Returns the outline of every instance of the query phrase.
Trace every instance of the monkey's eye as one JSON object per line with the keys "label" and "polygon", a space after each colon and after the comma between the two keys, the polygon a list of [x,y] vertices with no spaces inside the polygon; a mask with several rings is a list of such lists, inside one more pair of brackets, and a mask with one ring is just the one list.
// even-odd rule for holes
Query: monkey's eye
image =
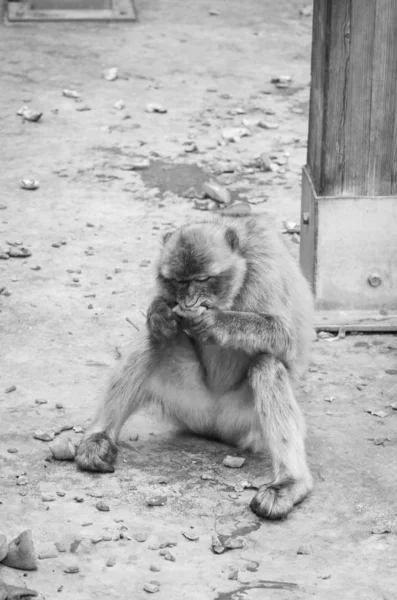
{"label": "monkey's eye", "polygon": [[204,276],[200,277],[196,277],[195,279],[200,282],[204,282],[209,280],[211,278],[208,276]]}

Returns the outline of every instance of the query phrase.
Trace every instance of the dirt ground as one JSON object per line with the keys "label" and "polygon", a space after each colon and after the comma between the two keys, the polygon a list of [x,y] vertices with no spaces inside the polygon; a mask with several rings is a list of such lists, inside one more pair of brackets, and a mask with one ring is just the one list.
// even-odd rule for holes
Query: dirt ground
{"label": "dirt ground", "polygon": [[[301,167],[305,163],[309,90],[311,18],[300,16],[301,3],[294,0],[139,1],[139,24],[28,24],[0,29],[1,68],[1,186],[0,239],[3,250],[21,242],[33,254],[27,259],[0,260],[1,373],[0,378],[0,529],[10,538],[31,527],[40,559],[38,571],[27,573],[0,566],[0,577],[8,582],[37,589],[40,598],[73,600],[146,598],[145,583],[160,582],[156,598],[179,600],[257,600],[261,599],[392,600],[397,598],[396,412],[389,405],[397,399],[396,336],[348,336],[340,341],[314,341],[311,368],[297,393],[308,421],[308,453],[316,484],[313,494],[282,523],[260,521],[248,508],[256,479],[266,474],[263,458],[249,456],[241,470],[226,469],[221,462],[234,448],[178,435],[153,414],[139,414],[124,426],[116,472],[108,476],[77,472],[75,464],[49,461],[48,443],[33,438],[34,431],[76,427],[60,434],[78,442],[111,370],[143,321],[153,288],[152,264],[163,232],[185,220],[202,216],[189,196],[211,177],[254,204],[254,211],[271,211],[280,230],[284,219],[299,221]],[[243,547],[217,555],[210,550],[212,534],[243,540]],[[275,155],[281,170],[264,173],[255,167],[255,159],[264,152]],[[222,130],[248,124],[250,135],[234,143],[222,139]],[[44,113],[39,123],[26,122],[15,113],[24,103]],[[290,74],[294,82],[286,89],[277,89],[269,79]],[[151,495],[167,496],[167,505],[149,508],[145,501]],[[39,190],[29,191],[20,188],[23,177],[40,180]],[[126,169],[136,160],[150,159],[150,168],[139,172]],[[100,75],[106,68],[119,67],[119,79],[109,82]],[[161,103],[169,112],[161,114],[144,111],[148,102]],[[81,103],[61,95],[64,88],[79,90]],[[95,508],[100,494],[111,510],[102,513]],[[68,564],[78,564],[80,573],[68,574],[63,571]],[[181,532],[194,531],[199,539],[189,541]],[[290,250],[297,256],[299,247],[289,235]],[[18,476],[25,474],[28,484],[19,486]],[[258,117],[269,127],[256,125]],[[125,108],[114,106],[121,99]]]}

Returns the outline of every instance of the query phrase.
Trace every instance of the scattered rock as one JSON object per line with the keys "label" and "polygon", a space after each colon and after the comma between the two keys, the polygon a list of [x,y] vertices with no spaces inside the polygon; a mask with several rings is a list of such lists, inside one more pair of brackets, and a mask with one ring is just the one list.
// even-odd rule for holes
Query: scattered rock
{"label": "scattered rock", "polygon": [[73,427],[73,431],[76,433],[80,434],[84,433],[84,429],[80,426],[77,426],[77,425]]}
{"label": "scattered rock", "polygon": [[292,221],[288,221],[284,220],[283,223],[284,229],[283,233],[293,234],[298,233],[300,233],[300,226],[299,224]]}
{"label": "scattered rock", "polygon": [[91,538],[91,543],[95,545],[103,541],[103,537],[104,536],[101,535]]}
{"label": "scattered rock", "polygon": [[58,402],[55,404],[55,408],[60,410],[64,408],[64,405],[62,403]]}
{"label": "scattered rock", "polygon": [[62,91],[62,95],[65,97],[71,98],[76,100],[80,98],[80,94],[75,90],[71,89],[65,89]]}
{"label": "scattered rock", "polygon": [[74,574],[79,573],[80,570],[78,565],[75,563],[70,563],[64,566],[63,572],[69,574]]}
{"label": "scattered rock", "polygon": [[8,256],[12,258],[26,258],[30,256],[32,254],[30,250],[24,247],[12,247],[7,250],[7,252]]}
{"label": "scattered rock", "polygon": [[125,104],[123,100],[119,100],[114,104],[114,108],[118,110],[121,110],[125,108]]}
{"label": "scattered rock", "polygon": [[42,502],[46,502],[46,503],[55,501],[55,497],[49,494],[46,494],[42,495]]}
{"label": "scattered rock", "polygon": [[222,130],[221,134],[223,139],[227,141],[233,142],[237,142],[243,137],[249,136],[250,135],[250,131],[245,127],[238,127],[236,128],[227,128]]}
{"label": "scattered rock", "polygon": [[155,593],[159,591],[160,589],[160,584],[157,582],[148,582],[143,585],[143,590],[149,593]]}
{"label": "scattered rock", "polygon": [[146,541],[148,536],[146,535],[148,534],[141,533],[137,533],[132,536],[137,542],[138,542],[142,543]]}
{"label": "scattered rock", "polygon": [[237,580],[238,578],[238,569],[233,567],[231,567],[228,575],[228,579],[231,580]]}
{"label": "scattered rock", "polygon": [[90,111],[92,110],[90,106],[86,105],[81,105],[76,107],[76,111],[81,112],[85,112]]}
{"label": "scattered rock", "polygon": [[24,486],[28,484],[28,478],[24,475],[22,475],[17,478],[17,485],[20,486]]}
{"label": "scattered rock", "polygon": [[365,412],[370,414],[373,416],[375,416],[383,419],[384,418],[388,415],[387,414],[386,412],[381,410],[379,411],[374,411],[371,409],[366,409]]}
{"label": "scattered rock", "polygon": [[113,67],[103,71],[102,76],[106,81],[114,81],[118,79],[118,74],[119,72],[117,67]]}
{"label": "scattered rock", "polygon": [[11,454],[15,454],[19,452],[19,450],[18,449],[14,447],[11,447],[7,449],[7,452]]}
{"label": "scattered rock", "polygon": [[371,533],[377,535],[388,534],[392,531],[390,526],[388,525],[377,525],[379,526],[375,526],[371,529]]}
{"label": "scattered rock", "polygon": [[227,205],[231,204],[232,200],[230,192],[224,187],[215,182],[216,181],[211,181],[203,184],[202,189],[205,196],[210,198],[219,203]]}
{"label": "scattered rock", "polygon": [[275,77],[271,79],[271,83],[276,85],[277,88],[286,88],[290,86],[292,82],[292,77],[288,75],[283,75],[281,76]]}
{"label": "scattered rock", "polygon": [[33,437],[36,439],[47,442],[50,441],[54,440],[55,436],[55,432],[45,432],[40,430],[36,430],[33,434]]}
{"label": "scattered rock", "polygon": [[95,506],[99,512],[108,512],[110,511],[110,507],[105,502],[101,501],[99,501]]}
{"label": "scattered rock", "polygon": [[163,550],[160,550],[159,554],[164,557],[164,559],[171,562],[175,562],[176,560],[173,554],[169,551],[165,549],[161,549]]}
{"label": "scattered rock", "polygon": [[214,9],[210,9],[208,12],[209,15],[212,16],[219,16],[220,14],[220,12]]}
{"label": "scattered rock", "polygon": [[218,536],[213,534],[211,542],[211,548],[214,553],[219,554],[225,552],[225,549]]}
{"label": "scattered rock", "polygon": [[63,553],[67,551],[67,548],[65,544],[61,542],[55,542],[55,546],[58,552]]}
{"label": "scattered rock", "polygon": [[230,468],[241,468],[245,462],[246,459],[242,457],[237,457],[229,455],[225,457],[223,461],[223,465]]}
{"label": "scattered rock", "polygon": [[107,567],[111,567],[115,566],[116,562],[116,558],[115,557],[111,557],[107,559],[106,564]]}
{"label": "scattered rock", "polygon": [[336,336],[330,332],[324,331],[319,331],[317,334],[317,338],[320,339],[325,339],[336,338]]}
{"label": "scattered rock", "polygon": [[227,538],[223,543],[224,548],[227,550],[236,549],[240,549],[244,547],[244,543],[242,538]]}
{"label": "scattered rock", "polygon": [[17,387],[14,385],[13,385],[9,387],[4,390],[4,393],[11,393],[15,391],[16,391]]}
{"label": "scattered rock", "polygon": [[79,537],[77,538],[71,542],[70,547],[70,552],[74,554],[76,552],[80,545],[82,541],[82,539],[83,538]]}
{"label": "scattered rock", "polygon": [[258,122],[258,126],[264,129],[271,130],[277,129],[279,128],[279,124],[275,122],[271,121],[265,121],[261,120]]}
{"label": "scattered rock", "polygon": [[35,399],[35,404],[42,405],[42,404],[46,404],[47,402],[47,400],[43,399]]}
{"label": "scattered rock", "polygon": [[161,571],[161,567],[155,564],[151,564],[149,567],[149,569],[153,572],[157,572]]}
{"label": "scattered rock", "polygon": [[299,546],[297,552],[298,555],[309,555],[313,554],[313,550],[311,545],[309,544],[303,544]]}
{"label": "scattered rock", "polygon": [[22,189],[29,190],[36,190],[39,188],[40,184],[38,180],[28,179],[24,179],[20,181],[20,186]]}
{"label": "scattered rock", "polygon": [[8,544],[8,549],[7,556],[3,559],[2,564],[9,567],[24,570],[35,570],[38,568],[37,557],[34,546],[32,534],[32,530],[25,530]]}
{"label": "scattered rock", "polygon": [[54,442],[50,444],[49,448],[55,460],[74,460],[75,454],[75,448],[72,442],[69,438],[57,438]]}
{"label": "scattered rock", "polygon": [[75,496],[73,499],[78,503],[82,503],[84,502],[84,498],[79,496]]}
{"label": "scattered rock", "polygon": [[199,536],[191,530],[183,530],[182,533],[183,536],[187,539],[191,541],[197,541],[199,540]]}
{"label": "scattered rock", "polygon": [[11,585],[6,583],[0,579],[0,600],[17,600],[21,598],[34,597],[38,595],[36,591],[32,589],[26,587],[22,587]]}
{"label": "scattered rock", "polygon": [[32,109],[25,105],[26,106],[22,106],[17,112],[17,115],[23,117],[23,120],[26,120],[32,122],[38,122],[42,116],[43,113]]}
{"label": "scattered rock", "polygon": [[123,165],[120,167],[122,170],[129,171],[138,171],[148,169],[150,165],[150,161],[146,159],[140,159],[142,160],[137,160],[127,164]]}
{"label": "scattered rock", "polygon": [[397,369],[386,369],[385,372],[386,374],[393,375],[397,375]]}
{"label": "scattered rock", "polygon": [[57,553],[53,550],[48,549],[40,552],[39,551],[38,558],[41,560],[52,559],[57,557]]}
{"label": "scattered rock", "polygon": [[335,397],[333,396],[326,396],[325,398],[324,396],[324,401],[330,403],[332,403],[335,399]]}
{"label": "scattered rock", "polygon": [[167,109],[162,106],[161,104],[155,103],[148,103],[146,106],[146,112],[151,113],[160,113],[162,114],[167,113]]}
{"label": "scattered rock", "polygon": [[146,505],[152,507],[158,506],[162,506],[166,504],[168,499],[166,496],[154,496],[146,498]]}
{"label": "scattered rock", "polygon": [[95,490],[91,490],[93,491],[87,492],[87,496],[88,495],[95,498],[101,498],[103,497],[103,493],[99,491]]}

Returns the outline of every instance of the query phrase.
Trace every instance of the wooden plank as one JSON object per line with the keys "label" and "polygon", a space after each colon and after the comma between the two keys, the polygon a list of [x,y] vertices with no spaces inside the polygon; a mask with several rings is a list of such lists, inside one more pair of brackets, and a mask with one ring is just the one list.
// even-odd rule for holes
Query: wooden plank
{"label": "wooden plank", "polygon": [[307,158],[307,162],[310,173],[315,185],[316,190],[321,194],[321,180],[323,152],[324,106],[324,102],[326,94],[328,74],[327,63],[327,12],[330,6],[329,0],[315,0],[313,7],[312,44],[311,65],[311,84],[309,110],[309,134]]}
{"label": "wooden plank", "polygon": [[397,106],[396,100],[397,94],[397,4],[396,0],[383,0],[375,3],[376,9],[374,35],[374,46],[372,70],[371,112],[369,144],[368,179],[368,194],[394,195],[397,191],[395,184],[397,180],[397,164],[395,157],[397,142],[396,122]]}
{"label": "wooden plank", "polygon": [[325,105],[322,171],[320,175],[320,189],[316,192],[322,195],[341,194],[343,190],[343,182],[345,158],[346,98],[345,90],[349,72],[350,42],[350,26],[351,0],[328,0],[330,7],[327,17],[327,44],[328,48],[326,69],[328,69],[328,78],[324,101]]}
{"label": "wooden plank", "polygon": [[[367,309],[378,310],[382,309],[397,310],[397,197],[364,197],[360,198],[319,198],[317,203],[318,219],[316,270],[316,304],[319,309]],[[382,283],[377,288],[370,285],[367,278],[372,274],[379,274]]]}
{"label": "wooden plank", "polygon": [[29,5],[25,2],[9,2],[7,18],[10,22],[25,21],[23,22],[34,21],[100,21],[104,20],[111,21],[133,21],[137,20],[137,14],[135,8],[134,0],[112,0],[112,9],[104,10],[91,9],[65,10],[58,9],[40,10],[30,10]]}
{"label": "wooden plank", "polygon": [[307,168],[304,167],[302,173],[301,215],[300,240],[300,266],[306,278],[309,282],[315,294],[315,276],[316,254],[317,213],[316,206],[317,198],[312,180]]}
{"label": "wooden plank", "polygon": [[112,7],[112,0],[30,0],[29,4],[31,10],[90,10],[110,10]]}
{"label": "wooden plank", "polygon": [[374,311],[316,311],[314,320],[316,331],[324,331],[337,332],[342,329],[348,332],[357,332],[380,333],[397,332],[397,312],[391,312],[386,315],[382,315],[378,312]]}
{"label": "wooden plank", "polygon": [[[345,195],[369,195],[369,188],[368,181],[369,177],[370,133],[373,108],[371,103],[372,91],[372,74],[374,54],[374,34],[376,21],[375,17],[378,0],[351,0],[350,38],[349,54],[346,58],[348,63],[344,93],[344,113],[343,117],[344,125],[343,132],[340,132],[344,140],[344,161],[342,166],[340,194]],[[374,194],[379,193],[375,189]]]}

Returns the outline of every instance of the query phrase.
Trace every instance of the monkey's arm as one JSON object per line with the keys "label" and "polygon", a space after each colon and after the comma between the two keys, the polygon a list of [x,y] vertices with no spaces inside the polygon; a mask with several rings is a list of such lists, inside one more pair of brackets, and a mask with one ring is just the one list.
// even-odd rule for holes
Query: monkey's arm
{"label": "monkey's arm", "polygon": [[268,353],[281,358],[290,357],[293,347],[292,335],[286,319],[279,315],[259,314],[249,312],[229,311],[222,311],[210,308],[199,315],[192,315],[184,314],[185,318],[189,318],[189,323],[192,334],[203,340],[212,340],[216,345],[242,350],[250,354],[260,352]]}

